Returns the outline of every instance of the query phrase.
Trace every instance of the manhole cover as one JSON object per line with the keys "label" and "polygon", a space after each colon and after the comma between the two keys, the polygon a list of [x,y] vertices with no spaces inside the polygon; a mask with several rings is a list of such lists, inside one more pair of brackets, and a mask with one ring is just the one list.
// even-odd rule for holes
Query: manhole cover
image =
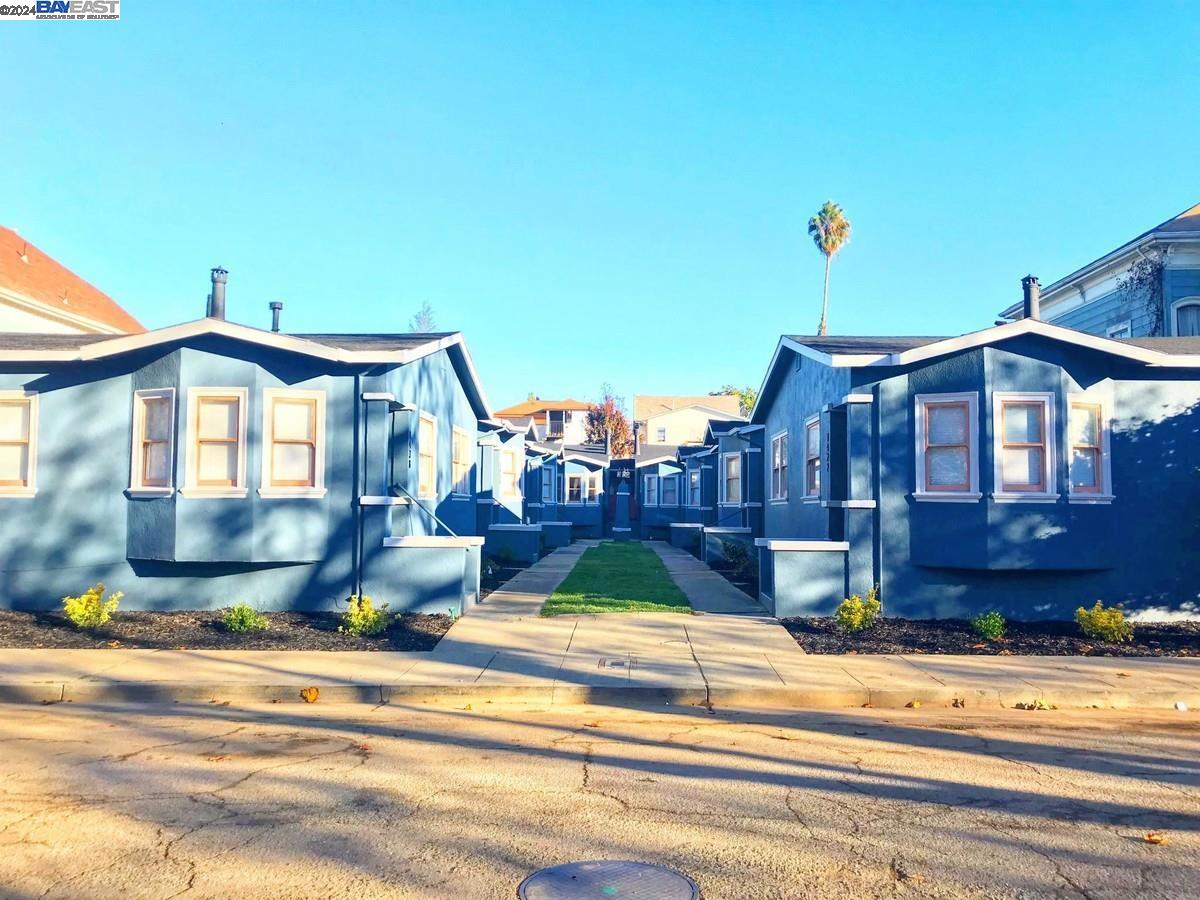
{"label": "manhole cover", "polygon": [[699,900],[699,888],[692,880],[677,872],[658,865],[629,861],[589,861],[569,863],[547,868],[534,873],[524,880],[518,888],[518,897],[524,900],[604,900],[609,897],[624,900]]}

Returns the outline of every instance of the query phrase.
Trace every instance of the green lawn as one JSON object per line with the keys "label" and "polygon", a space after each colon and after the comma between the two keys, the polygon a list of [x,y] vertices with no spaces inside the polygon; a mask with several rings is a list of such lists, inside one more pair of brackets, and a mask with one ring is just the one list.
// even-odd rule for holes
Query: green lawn
{"label": "green lawn", "polygon": [[653,551],[637,542],[606,542],[586,551],[566,579],[548,599],[540,614],[544,616],[571,614],[642,611],[690,613],[690,607],[684,594],[669,576],[660,558]]}

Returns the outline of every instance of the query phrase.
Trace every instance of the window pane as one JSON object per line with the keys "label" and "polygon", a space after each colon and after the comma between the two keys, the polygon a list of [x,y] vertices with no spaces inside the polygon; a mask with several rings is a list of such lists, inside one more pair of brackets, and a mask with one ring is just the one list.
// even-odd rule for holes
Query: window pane
{"label": "window pane", "polygon": [[419,422],[418,439],[422,452],[432,452],[432,445],[434,438],[434,424],[432,420],[422,418]]}
{"label": "window pane", "polygon": [[199,402],[198,418],[199,422],[198,437],[208,439],[236,439],[238,435],[238,399],[208,399],[202,398]]}
{"label": "window pane", "polygon": [[1017,486],[1038,485],[1042,484],[1043,450],[1037,447],[1006,448],[1003,453],[1002,466],[1002,476],[1005,486]]}
{"label": "window pane", "polygon": [[1191,304],[1177,308],[1177,335],[1182,336],[1200,336],[1200,305]]}
{"label": "window pane", "polygon": [[1099,408],[1088,406],[1072,406],[1070,412],[1070,421],[1071,443],[1077,445],[1099,446]]}
{"label": "window pane", "polygon": [[1098,466],[1097,451],[1086,449],[1073,451],[1070,469],[1072,487],[1098,489]]}
{"label": "window pane", "polygon": [[928,470],[928,486],[933,487],[945,487],[960,486],[965,487],[968,483],[968,452],[966,448],[932,448],[926,451],[926,459]]}
{"label": "window pane", "polygon": [[820,432],[819,425],[815,424],[808,427],[806,432],[807,444],[807,456],[810,458],[815,457],[820,455]]}
{"label": "window pane", "polygon": [[166,397],[150,397],[143,400],[144,434],[145,439],[155,441],[165,441],[169,439],[171,429],[170,414],[171,403]]}
{"label": "window pane", "polygon": [[163,442],[145,445],[144,460],[144,483],[148,485],[166,485],[169,481],[169,470],[168,443]]}
{"label": "window pane", "polygon": [[286,483],[298,482],[312,487],[312,473],[313,447],[308,444],[275,444],[272,457],[273,479],[276,483]]}
{"label": "window pane", "polygon": [[30,404],[25,401],[2,401],[0,405],[0,441],[22,441],[29,438],[29,416]]}
{"label": "window pane", "polygon": [[1010,443],[1042,443],[1042,421],[1043,403],[1003,403],[1004,441]]}
{"label": "window pane", "polygon": [[967,406],[959,404],[953,405],[930,405],[926,406],[927,440],[928,445],[949,444],[966,444],[968,440],[967,435]]}
{"label": "window pane", "polygon": [[28,445],[9,445],[0,445],[0,484],[15,484],[26,485],[28,478]]}
{"label": "window pane", "polygon": [[434,462],[432,456],[422,454],[419,460],[419,479],[418,494],[425,496],[435,493]]}
{"label": "window pane", "polygon": [[309,402],[276,399],[274,403],[274,435],[275,439],[294,440],[315,440],[313,422],[315,405]]}
{"label": "window pane", "polygon": [[201,444],[198,449],[198,481],[203,484],[221,484],[232,485],[236,483],[237,467],[237,444]]}

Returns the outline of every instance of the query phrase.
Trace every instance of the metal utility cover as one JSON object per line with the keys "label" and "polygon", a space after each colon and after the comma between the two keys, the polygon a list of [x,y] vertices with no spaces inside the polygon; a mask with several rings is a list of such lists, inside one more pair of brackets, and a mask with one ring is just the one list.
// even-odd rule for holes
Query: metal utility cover
{"label": "metal utility cover", "polygon": [[520,900],[632,900],[699,900],[699,888],[691,879],[673,870],[657,865],[639,862],[601,860],[568,863],[543,869],[532,874],[521,883],[517,892]]}

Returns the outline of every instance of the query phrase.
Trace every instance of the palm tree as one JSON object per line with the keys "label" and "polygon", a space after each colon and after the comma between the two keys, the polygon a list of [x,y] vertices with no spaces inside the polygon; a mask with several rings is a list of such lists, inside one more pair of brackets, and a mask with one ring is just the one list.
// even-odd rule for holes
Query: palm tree
{"label": "palm tree", "polygon": [[839,205],[831,201],[826,201],[817,214],[809,219],[808,232],[817,248],[825,258],[824,296],[818,334],[824,336],[827,332],[827,314],[830,265],[833,257],[845,244],[851,236],[851,223],[845,216]]}

